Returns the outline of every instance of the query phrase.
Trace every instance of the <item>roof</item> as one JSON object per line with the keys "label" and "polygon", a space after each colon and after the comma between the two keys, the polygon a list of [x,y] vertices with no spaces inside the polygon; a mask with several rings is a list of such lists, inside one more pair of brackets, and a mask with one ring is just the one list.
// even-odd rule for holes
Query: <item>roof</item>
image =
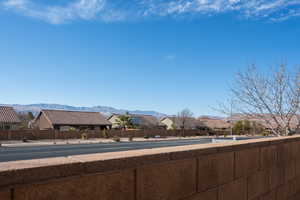
{"label": "roof", "polygon": [[114,116],[118,116],[116,117],[121,116],[121,114],[113,113],[111,115],[107,117],[107,120],[109,120]]}
{"label": "roof", "polygon": [[38,116],[37,117],[37,118],[43,113],[50,122],[54,125],[111,125],[111,123],[110,122],[106,120],[104,116],[97,112],[86,112],[76,111],[56,110],[42,110]]}
{"label": "roof", "polygon": [[225,120],[221,119],[205,117],[202,117],[197,119],[204,124],[206,126],[213,129],[226,129],[231,127],[230,123]]}
{"label": "roof", "polygon": [[18,116],[17,115],[17,114],[12,107],[2,106],[0,106],[0,122],[3,123],[19,123],[21,122]]}
{"label": "roof", "polygon": [[144,115],[132,114],[130,115],[134,120],[134,118],[138,118],[139,120],[138,125],[145,126],[163,126],[165,125],[161,123],[155,116],[149,115]]}
{"label": "roof", "polygon": [[[164,126],[164,124],[162,124],[158,118],[152,115],[133,114],[128,114],[132,119],[132,120],[135,125],[144,126]],[[118,114],[114,113],[107,119],[109,120],[114,116],[122,116],[122,114]],[[125,113],[124,115],[126,115]]]}
{"label": "roof", "polygon": [[[189,118],[186,118],[186,122],[185,126],[188,128],[195,128],[204,127],[205,125],[200,121],[195,118],[191,117],[187,117]],[[161,120],[161,122],[166,119],[170,119],[174,124],[176,127],[180,127],[182,124],[181,120],[176,116],[166,116],[168,117],[163,117]]]}

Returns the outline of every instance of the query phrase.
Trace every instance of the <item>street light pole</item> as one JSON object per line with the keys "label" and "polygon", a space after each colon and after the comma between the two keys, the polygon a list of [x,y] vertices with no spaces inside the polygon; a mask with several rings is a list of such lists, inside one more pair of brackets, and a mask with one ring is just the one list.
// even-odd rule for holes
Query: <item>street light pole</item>
{"label": "street light pole", "polygon": [[230,134],[233,135],[233,124],[232,119],[233,111],[232,106],[233,108],[233,101],[231,98],[230,109]]}

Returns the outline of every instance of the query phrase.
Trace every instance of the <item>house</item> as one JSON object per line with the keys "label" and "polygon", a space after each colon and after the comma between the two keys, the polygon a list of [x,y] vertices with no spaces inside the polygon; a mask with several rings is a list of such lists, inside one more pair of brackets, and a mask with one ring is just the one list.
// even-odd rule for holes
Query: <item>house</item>
{"label": "house", "polygon": [[219,130],[221,131],[228,130],[232,127],[231,126],[230,122],[221,118],[211,117],[201,117],[197,119],[204,124],[208,129],[215,130]]}
{"label": "house", "polygon": [[165,125],[161,123],[157,117],[150,115],[138,115],[135,114],[131,115],[133,125],[139,128],[146,129],[150,129],[148,128],[154,129],[158,129],[162,128],[165,129]]}
{"label": "house", "polygon": [[[167,116],[169,117],[164,117],[159,121],[166,126],[166,129],[171,130],[178,129],[182,129],[183,124],[183,120],[175,116]],[[184,129],[203,129],[205,128],[204,124],[195,118],[191,117],[189,117],[185,119]]]}
{"label": "house", "polygon": [[116,129],[120,128],[120,126],[118,122],[118,121],[120,114],[114,114],[110,115],[107,119],[112,125],[113,130],[114,129]]}
{"label": "house", "polygon": [[178,120],[177,121],[176,117],[163,117],[160,122],[163,124],[165,124],[167,130],[179,129]]}
{"label": "house", "polygon": [[14,130],[18,129],[18,127],[21,122],[17,114],[12,107],[4,106],[0,106],[0,130]]}
{"label": "house", "polygon": [[80,130],[96,130],[111,129],[111,123],[106,120],[104,116],[97,112],[83,112],[77,111],[55,110],[41,110],[39,114],[36,117],[31,123],[33,128],[36,128],[41,130],[54,129],[54,130],[67,131],[71,129]]}
{"label": "house", "polygon": [[[150,129],[165,128],[165,125],[160,122],[155,116],[149,115],[127,114],[130,117],[133,127],[143,129]],[[119,114],[112,114],[107,120],[112,123],[112,128],[120,128],[120,126],[118,122],[119,117],[123,115]]]}
{"label": "house", "polygon": [[[270,114],[255,114],[251,115],[241,114],[233,114],[230,118],[229,116],[227,120],[232,122],[234,124],[239,121],[247,121],[254,122],[262,126],[267,130],[271,131],[273,128],[274,130],[279,128],[278,125],[274,119],[274,117],[278,121],[281,126],[283,126],[285,125],[281,117],[281,116],[273,116]],[[289,123],[292,130],[292,131],[296,131],[299,132],[300,124],[300,115],[296,115],[291,118]],[[283,116],[284,120],[287,120],[287,116]]]}

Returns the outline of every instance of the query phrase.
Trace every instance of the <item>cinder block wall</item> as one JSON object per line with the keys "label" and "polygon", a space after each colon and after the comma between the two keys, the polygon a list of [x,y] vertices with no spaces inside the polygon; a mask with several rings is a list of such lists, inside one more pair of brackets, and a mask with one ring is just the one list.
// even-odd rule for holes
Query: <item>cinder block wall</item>
{"label": "cinder block wall", "polygon": [[231,143],[196,145],[147,150],[76,156],[69,158],[57,158],[28,161],[20,161],[0,164],[0,200],[7,200],[300,200],[300,137],[263,139]]}

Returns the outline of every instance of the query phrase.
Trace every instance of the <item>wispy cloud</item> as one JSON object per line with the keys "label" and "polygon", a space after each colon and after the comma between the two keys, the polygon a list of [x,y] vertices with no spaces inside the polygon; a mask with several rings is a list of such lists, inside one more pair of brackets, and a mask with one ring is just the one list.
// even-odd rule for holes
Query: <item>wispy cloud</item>
{"label": "wispy cloud", "polygon": [[176,55],[174,54],[169,54],[165,56],[165,58],[164,56],[165,60],[170,60],[168,61],[175,60],[176,59]]}
{"label": "wispy cloud", "polygon": [[122,18],[122,13],[113,10],[106,4],[106,0],[71,0],[64,5],[49,5],[36,2],[32,0],[6,0],[1,4],[4,9],[13,11],[24,15],[41,19],[54,24],[58,24],[77,19],[85,20],[100,19],[104,21],[113,21],[118,20]]}
{"label": "wispy cloud", "polygon": [[142,19],[154,17],[183,17],[191,15],[196,16],[216,15],[220,14],[233,12],[240,17],[262,19],[276,21],[286,20],[290,18],[300,16],[300,0],[79,0],[57,1],[57,3],[41,3],[41,1],[31,0],[2,0],[0,7],[2,10],[11,11],[27,16],[41,19],[54,24],[59,24],[74,20],[93,20],[112,21],[129,20]]}

